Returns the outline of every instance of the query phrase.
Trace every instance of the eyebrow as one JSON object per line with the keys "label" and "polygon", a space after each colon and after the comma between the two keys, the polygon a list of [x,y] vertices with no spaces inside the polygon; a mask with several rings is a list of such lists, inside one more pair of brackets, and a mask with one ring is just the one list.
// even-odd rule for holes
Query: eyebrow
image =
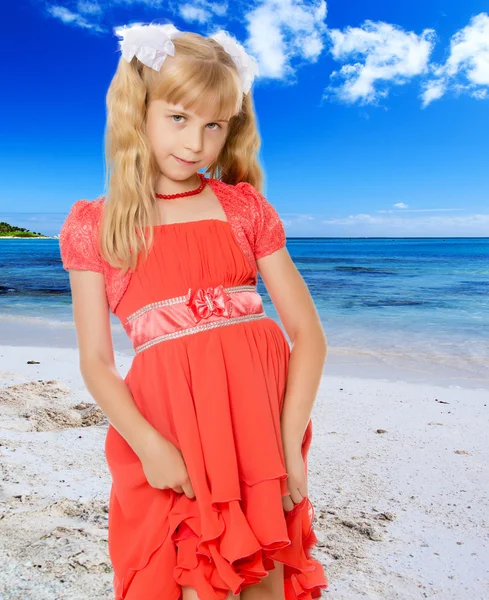
{"label": "eyebrow", "polygon": [[[184,111],[183,109],[179,109],[178,107],[175,107],[175,110],[172,110],[172,108],[167,108],[168,113],[169,112],[181,114],[187,116],[196,116]],[[215,120],[211,122],[229,122],[229,120],[223,119],[215,119]]]}

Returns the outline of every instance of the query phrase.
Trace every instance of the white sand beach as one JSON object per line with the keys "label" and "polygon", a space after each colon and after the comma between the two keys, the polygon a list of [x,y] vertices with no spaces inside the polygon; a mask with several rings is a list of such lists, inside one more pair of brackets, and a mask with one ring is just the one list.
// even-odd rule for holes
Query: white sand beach
{"label": "white sand beach", "polygon": [[[309,493],[315,507],[315,529],[320,542],[314,553],[324,565],[330,584],[323,596],[333,600],[437,598],[441,600],[481,600],[489,597],[489,498],[488,390],[329,375],[327,366],[335,348],[330,348],[324,376],[313,412],[313,438],[309,462]],[[0,462],[3,479],[0,500],[0,597],[4,600],[111,600],[111,568],[107,552],[107,505],[110,480],[103,449],[107,421],[85,389],[78,367],[78,352],[72,348],[0,345]],[[117,365],[122,376],[127,372],[132,358],[117,352]]]}

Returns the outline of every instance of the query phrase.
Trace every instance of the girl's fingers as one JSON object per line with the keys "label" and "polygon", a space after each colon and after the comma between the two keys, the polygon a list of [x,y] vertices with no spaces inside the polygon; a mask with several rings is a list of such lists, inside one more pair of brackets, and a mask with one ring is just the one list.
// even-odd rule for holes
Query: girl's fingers
{"label": "girl's fingers", "polygon": [[282,496],[282,499],[283,507],[285,511],[289,511],[293,509],[295,505],[290,496]]}
{"label": "girl's fingers", "polygon": [[191,484],[189,480],[189,482],[183,486],[183,490],[187,497],[191,499],[195,498],[195,495]]}

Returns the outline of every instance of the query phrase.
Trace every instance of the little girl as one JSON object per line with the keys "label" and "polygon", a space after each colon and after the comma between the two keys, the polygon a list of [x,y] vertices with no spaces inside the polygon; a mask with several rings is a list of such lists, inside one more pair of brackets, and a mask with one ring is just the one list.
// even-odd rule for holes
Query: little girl
{"label": "little girl", "polygon": [[[284,227],[276,211],[260,192],[262,175],[256,155],[260,144],[250,89],[257,70],[255,60],[224,30],[211,37],[177,30],[173,25],[134,25],[117,29],[122,55],[107,94],[106,156],[110,175],[106,197],[75,201],[59,235],[63,267],[69,271],[81,373],[88,390],[109,419],[105,449],[112,480],[110,496],[108,546],[114,573],[115,600],[307,600],[319,597],[328,584],[322,565],[310,554],[317,540],[312,525],[314,514],[307,487],[307,456],[312,437],[311,413],[326,357],[327,342],[310,295],[285,246]],[[136,353],[126,378],[120,378],[114,363],[109,310],[122,322]],[[292,342],[292,350],[280,326],[265,314],[261,298],[256,289],[258,271]]]}

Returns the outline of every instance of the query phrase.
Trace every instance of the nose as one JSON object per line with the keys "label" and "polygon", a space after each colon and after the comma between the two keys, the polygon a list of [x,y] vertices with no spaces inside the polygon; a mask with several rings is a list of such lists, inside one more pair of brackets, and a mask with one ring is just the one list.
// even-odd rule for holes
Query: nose
{"label": "nose", "polygon": [[185,142],[185,148],[189,150],[194,153],[197,153],[201,151],[203,146],[203,138],[204,132],[198,127],[187,127]]}

